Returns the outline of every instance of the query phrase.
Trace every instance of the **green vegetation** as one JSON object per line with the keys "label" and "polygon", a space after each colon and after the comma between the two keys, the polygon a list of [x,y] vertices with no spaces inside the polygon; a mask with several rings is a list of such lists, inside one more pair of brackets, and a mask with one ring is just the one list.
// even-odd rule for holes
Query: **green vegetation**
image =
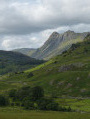
{"label": "green vegetation", "polygon": [[81,112],[79,111],[88,112],[90,113],[90,99],[78,98],[72,98],[74,99],[69,98],[65,98],[61,99],[62,98],[56,98],[56,102],[60,104],[61,106],[65,106],[66,107],[70,106],[72,110],[75,110]]}
{"label": "green vegetation", "polygon": [[[66,107],[59,106],[59,102],[58,104],[53,98],[49,97],[45,97],[44,95],[44,91],[42,87],[38,86],[31,88],[29,86],[27,87],[23,87],[17,90],[13,89],[6,93],[4,93],[4,95],[0,95],[0,106],[10,106],[14,107],[15,106],[19,106],[20,108],[22,107],[27,110],[47,110],[58,111],[69,112],[73,111],[70,107],[70,106],[66,108]],[[5,95],[7,95],[7,98],[4,96]]]}
{"label": "green vegetation", "polygon": [[3,90],[8,90],[13,88],[17,88],[21,87],[25,85],[30,86],[34,86],[38,85],[44,88],[45,92],[45,95],[53,95],[53,97],[63,97],[68,96],[81,97],[89,97],[90,95],[90,57],[90,40],[86,40],[87,39],[86,37],[85,41],[81,43],[78,43],[74,45],[68,50],[60,55],[59,55],[47,62],[29,70],[22,72],[24,73],[19,73],[15,74],[13,73],[0,77],[0,89],[2,94]]}
{"label": "green vegetation", "polygon": [[20,53],[13,52],[9,51],[0,51],[0,75],[10,72],[17,72],[24,73],[22,71],[26,69],[31,68],[44,62],[44,61],[33,59],[35,58],[31,58],[27,56]]}
{"label": "green vegetation", "polygon": [[17,108],[2,108],[4,109],[0,109],[0,119],[90,119],[90,114],[86,113],[82,113],[72,112],[59,112],[45,111],[27,111],[21,110]]}
{"label": "green vegetation", "polygon": [[[90,59],[90,35],[88,35],[83,42],[75,44],[72,45],[70,49],[57,56],[53,58],[49,61],[34,68],[27,70],[22,73],[10,73],[0,77],[0,92],[1,94],[6,93],[6,94],[11,90],[9,94],[10,100],[10,104],[12,104],[12,107],[9,107],[1,108],[0,115],[2,119],[5,118],[7,119],[7,116],[13,119],[17,111],[17,113],[16,118],[20,118],[22,119],[21,115],[23,111],[23,119],[29,119],[27,118],[36,119],[38,118],[43,119],[50,118],[54,119],[55,118],[68,119],[72,118],[79,119],[85,119],[83,118],[89,119],[90,117],[90,113],[89,115],[90,109]],[[44,88],[45,95],[43,98],[43,95],[41,96],[42,98],[33,92],[36,96],[36,97],[32,96],[32,92],[30,95],[27,95],[31,97],[25,97],[27,96],[25,95],[30,93],[26,92],[23,91],[21,87],[25,87],[31,86],[30,90],[28,89],[29,92],[30,92],[32,88],[37,86],[37,85]],[[78,112],[70,112],[66,113],[58,112],[54,112],[57,108],[59,105],[59,111],[61,106],[61,108],[63,112],[65,108],[69,110],[71,109],[77,111]],[[44,110],[54,110],[53,112],[51,111],[47,112],[39,111],[26,111],[21,108],[23,108],[22,106],[24,105],[24,109],[33,110],[31,109]],[[19,101],[14,98],[13,98],[17,91],[18,91],[18,95],[21,97],[16,96],[14,97],[18,97]],[[39,92],[36,88],[32,91]],[[10,112],[6,110],[10,108]],[[20,107],[18,109],[17,105],[18,106]],[[43,94],[43,90],[42,92],[41,94]],[[30,98],[33,97],[35,98]],[[21,100],[24,99],[23,101]]]}
{"label": "green vegetation", "polygon": [[5,96],[1,95],[0,96],[0,106],[7,106],[9,103],[9,101]]}

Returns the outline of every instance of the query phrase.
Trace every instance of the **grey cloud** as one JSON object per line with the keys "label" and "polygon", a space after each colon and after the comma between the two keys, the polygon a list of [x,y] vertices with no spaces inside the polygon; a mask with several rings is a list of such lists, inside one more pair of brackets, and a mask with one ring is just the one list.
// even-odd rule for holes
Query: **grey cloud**
{"label": "grey cloud", "polygon": [[3,34],[27,34],[35,32],[39,32],[43,30],[45,30],[51,28],[51,29],[54,28],[61,26],[67,26],[74,25],[82,23],[86,24],[90,24],[90,0],[85,1],[79,0],[41,0],[42,2],[41,4],[37,4],[33,5],[27,1],[22,3],[20,0],[18,0],[11,2],[11,0],[9,0],[7,3],[6,0],[2,1],[2,0],[0,2],[2,2],[2,8],[0,14],[0,33]]}
{"label": "grey cloud", "polygon": [[83,1],[81,0],[0,0],[0,49],[2,49],[9,50],[14,48],[29,47],[39,47],[46,41],[50,34],[54,31],[61,33],[69,29],[78,32],[90,31],[90,0]]}
{"label": "grey cloud", "polygon": [[88,24],[77,24],[79,25],[67,26],[60,27],[53,29],[48,29],[41,32],[28,35],[16,35],[18,36],[14,35],[8,35],[0,37],[0,49],[9,50],[20,48],[37,48],[41,47],[48,38],[52,32],[56,31],[60,33],[62,33],[68,30],[72,30],[76,32],[86,32],[90,31],[90,24],[86,25]]}
{"label": "grey cloud", "polygon": [[4,36],[0,38],[1,39],[0,42],[0,49],[6,50],[10,50],[20,48],[36,48],[40,47],[43,43],[43,39],[42,41],[38,36],[39,35],[34,34],[32,35],[18,35],[20,36],[12,35]]}

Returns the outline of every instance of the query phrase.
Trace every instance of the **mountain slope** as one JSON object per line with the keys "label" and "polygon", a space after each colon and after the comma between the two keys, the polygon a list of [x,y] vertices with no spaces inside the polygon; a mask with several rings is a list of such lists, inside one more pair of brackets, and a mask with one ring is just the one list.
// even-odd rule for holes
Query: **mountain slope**
{"label": "mountain slope", "polygon": [[35,58],[38,59],[43,59],[47,60],[59,54],[61,54],[61,53],[69,48],[70,48],[70,46],[74,43],[80,42],[83,41],[83,40],[88,33],[87,32],[83,33],[75,33],[74,31],[70,31],[70,30],[62,34],[56,33],[58,32],[53,32],[49,38],[42,47],[36,50],[36,51],[30,56]]}
{"label": "mountain slope", "polygon": [[24,54],[28,56],[31,56],[36,50],[37,49],[27,48],[22,48],[18,49],[14,49],[13,52],[18,52]]}
{"label": "mountain slope", "polygon": [[29,86],[27,85],[34,86],[39,85],[43,87],[45,91],[45,94],[48,95],[57,96],[61,97],[64,96],[86,97],[90,97],[90,33],[84,40],[84,42],[73,44],[68,50],[57,56],[53,58],[49,61],[35,68],[27,70],[22,74],[13,74],[8,76],[8,75],[5,76],[0,78],[0,87],[1,92],[4,90],[8,90],[12,88],[17,88],[21,86]]}
{"label": "mountain slope", "polygon": [[22,71],[35,65],[37,65],[43,62],[44,61],[37,60],[33,58],[31,58],[27,56],[20,53],[13,52],[9,51],[4,51],[0,50],[0,75],[6,73],[11,72],[15,71],[13,72],[18,71]]}

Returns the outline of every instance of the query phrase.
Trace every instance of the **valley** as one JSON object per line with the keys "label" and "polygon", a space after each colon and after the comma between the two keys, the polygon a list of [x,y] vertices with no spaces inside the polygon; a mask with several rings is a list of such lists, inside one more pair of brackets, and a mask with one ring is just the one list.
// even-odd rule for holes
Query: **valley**
{"label": "valley", "polygon": [[[90,115],[89,116],[90,110],[90,34],[88,34],[84,39],[82,42],[79,42],[75,44],[72,44],[71,47],[67,50],[63,51],[62,54],[56,56],[45,62],[43,60],[36,60],[34,59],[36,64],[40,63],[42,63],[41,64],[33,68],[31,68],[23,70],[23,72],[19,71],[15,72],[9,72],[1,76],[0,77],[0,94],[3,95],[8,95],[8,92],[13,89],[18,90],[23,87],[29,87],[27,86],[33,87],[38,86],[43,87],[45,95],[45,98],[49,98],[54,99],[56,105],[57,102],[60,105],[58,106],[62,106],[62,109],[66,109],[66,110],[70,108],[69,107],[73,110],[71,112],[51,112],[53,111],[48,112],[39,111],[39,109],[37,112],[33,111],[27,111],[23,110],[22,106],[19,106],[19,107],[15,104],[18,104],[17,101],[15,102],[14,106],[6,107],[5,108],[3,107],[0,108],[0,115],[1,117],[6,119],[6,113],[9,118],[13,117],[12,119],[14,119],[15,112],[16,113],[18,113],[18,118],[23,112],[23,118],[27,119],[29,118],[28,116],[31,116],[31,118],[37,118],[37,116],[35,117],[31,115],[42,115],[41,119],[44,115],[45,119],[46,119],[45,115],[47,116],[47,113],[49,114],[48,116],[50,116],[49,119],[52,118],[53,113],[54,113],[58,116],[61,116],[61,119],[68,119],[73,117],[73,115],[76,115],[76,118],[79,119],[84,119],[84,116],[88,118],[86,119],[89,119]],[[65,116],[64,118],[64,115],[67,115],[67,117]],[[12,113],[12,114],[9,113],[13,112]],[[4,115],[5,113],[5,117]],[[54,119],[54,115],[53,118]]]}

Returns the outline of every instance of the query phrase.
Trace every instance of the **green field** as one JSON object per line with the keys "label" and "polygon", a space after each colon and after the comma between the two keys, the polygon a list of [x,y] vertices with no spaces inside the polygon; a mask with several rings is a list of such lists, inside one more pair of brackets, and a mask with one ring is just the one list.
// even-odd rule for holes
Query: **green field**
{"label": "green field", "polygon": [[16,109],[8,110],[8,112],[6,108],[6,111],[4,108],[1,112],[0,110],[0,119],[90,119],[90,114],[89,113],[85,113],[71,112],[61,112],[47,111],[29,111],[15,110]]}
{"label": "green field", "polygon": [[72,110],[78,111],[89,112],[90,114],[90,99],[58,99],[60,98],[56,99],[56,103],[57,101],[61,106],[65,106],[66,107],[70,106]]}
{"label": "green field", "polygon": [[14,106],[15,107],[1,107],[0,110],[0,119],[90,119],[90,99],[68,99],[70,98],[66,99],[62,99],[58,98],[57,100],[56,98],[56,102],[58,102],[61,106],[65,107],[69,107],[70,106],[73,110],[73,112],[62,112],[56,111],[58,112],[54,111],[41,111],[37,110],[33,111],[27,110],[23,110],[22,108]]}

